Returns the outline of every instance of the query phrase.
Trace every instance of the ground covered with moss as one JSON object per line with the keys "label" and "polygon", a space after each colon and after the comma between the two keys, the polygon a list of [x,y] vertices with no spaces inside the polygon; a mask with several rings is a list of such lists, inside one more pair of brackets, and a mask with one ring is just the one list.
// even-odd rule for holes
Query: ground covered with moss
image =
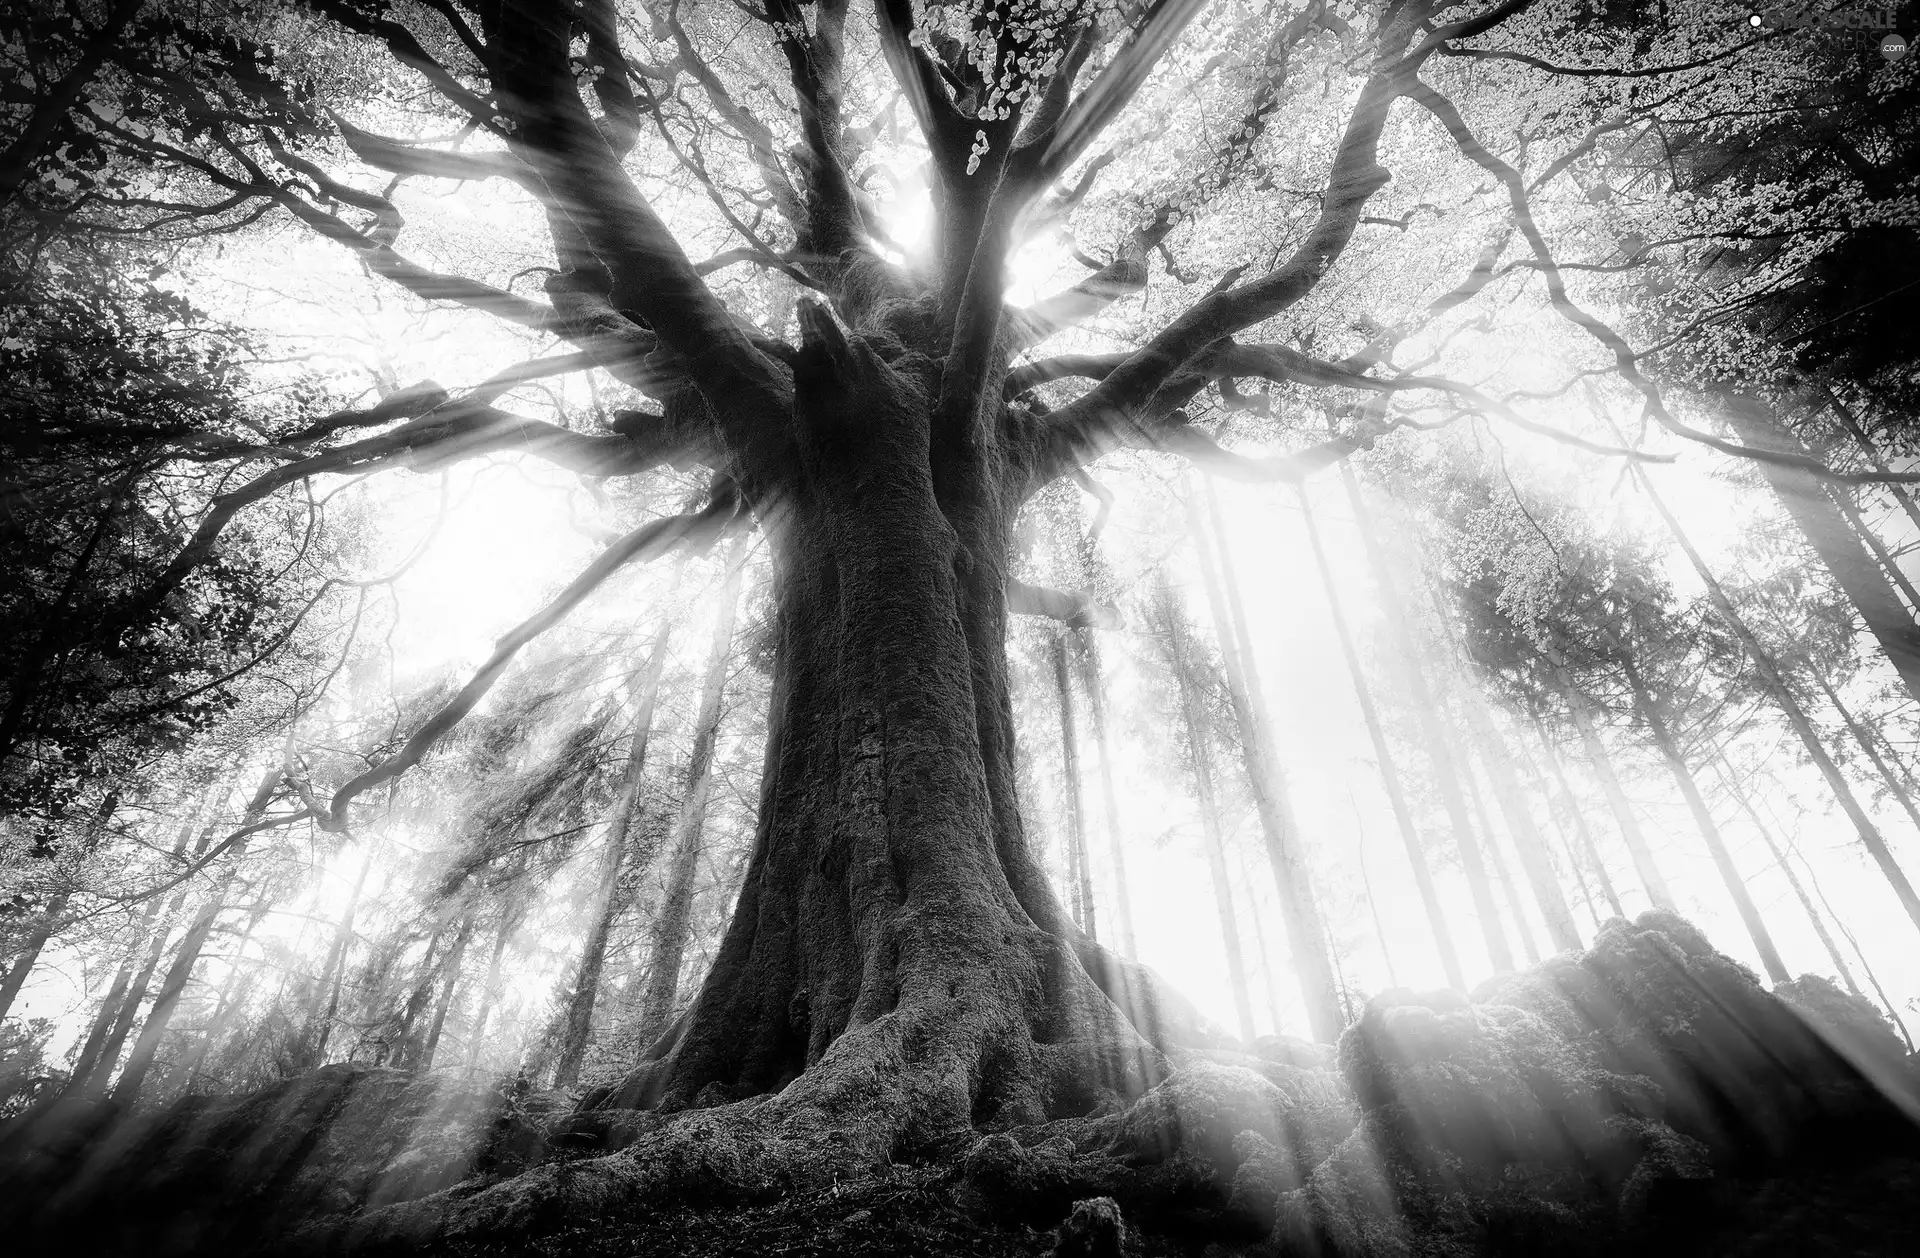
{"label": "ground covered with moss", "polygon": [[0,1224],[25,1252],[286,1253],[603,1256],[684,1255],[1340,1255],[1344,1258],[1621,1254],[1920,1254],[1920,1073],[1890,1026],[1871,1006],[1812,976],[1769,991],[1679,917],[1652,913],[1607,925],[1592,946],[1462,993],[1389,992],[1375,998],[1334,1049],[1269,1038],[1242,1052],[1186,1052],[1145,1096],[1077,1118],[990,1133],[958,1132],[883,1166],[839,1166],[832,1143],[772,1161],[741,1142],[751,1108],[680,1115],[572,1112],[566,1098],[361,1068],[331,1067],[247,1097],[200,1099],[132,1117],[95,1105],[46,1109],[0,1129]]}

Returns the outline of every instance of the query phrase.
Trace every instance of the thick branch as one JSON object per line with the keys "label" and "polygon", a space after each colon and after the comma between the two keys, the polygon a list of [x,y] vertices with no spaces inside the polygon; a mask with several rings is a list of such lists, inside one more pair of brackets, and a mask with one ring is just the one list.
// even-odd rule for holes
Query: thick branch
{"label": "thick branch", "polygon": [[1011,579],[1007,587],[1007,608],[1010,613],[1048,617],[1076,628],[1120,629],[1125,625],[1124,617],[1117,607],[1094,599],[1085,593],[1037,586]]}

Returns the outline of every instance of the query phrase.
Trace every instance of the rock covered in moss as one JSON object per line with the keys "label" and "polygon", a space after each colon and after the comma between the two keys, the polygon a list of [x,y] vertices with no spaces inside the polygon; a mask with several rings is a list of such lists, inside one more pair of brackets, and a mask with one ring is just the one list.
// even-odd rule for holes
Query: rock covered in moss
{"label": "rock covered in moss", "polygon": [[1118,1202],[1109,1196],[1076,1201],[1068,1217],[1059,1229],[1052,1258],[1122,1258],[1126,1247],[1126,1228]]}

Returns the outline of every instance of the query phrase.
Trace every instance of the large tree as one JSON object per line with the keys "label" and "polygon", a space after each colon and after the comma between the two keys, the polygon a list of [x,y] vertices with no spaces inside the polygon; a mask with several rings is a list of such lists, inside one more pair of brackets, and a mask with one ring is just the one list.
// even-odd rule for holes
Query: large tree
{"label": "large tree", "polygon": [[[1221,1042],[1178,997],[1077,930],[1028,847],[1017,797],[1006,632],[1015,611],[1086,623],[1087,599],[1011,579],[1016,516],[1039,490],[1126,446],[1170,452],[1242,480],[1298,479],[1402,425],[1401,392],[1545,433],[1554,430],[1465,385],[1393,366],[1396,343],[1485,289],[1498,248],[1423,289],[1406,323],[1374,327],[1337,363],[1306,352],[1353,329],[1342,303],[1303,317],[1364,224],[1407,229],[1432,204],[1399,189],[1400,220],[1367,212],[1395,177],[1382,162],[1390,126],[1436,124],[1476,179],[1491,173],[1561,312],[1571,305],[1520,175],[1479,140],[1433,68],[1537,6],[1400,0],[1356,6],[1220,7],[1202,32],[1197,0],[1137,4],[1028,0],[980,5],[672,4],[313,0],[310,15],[260,20],[315,26],[300,55],[377,95],[368,57],[388,57],[425,89],[433,128],[453,118],[458,141],[393,138],[336,116],[341,144],[389,188],[338,172],[344,154],[215,93],[194,127],[171,139],[95,111],[85,126],[218,205],[278,207],[418,298],[468,307],[567,346],[456,395],[430,383],[217,452],[237,474],[129,607],[159,607],[220,550],[222,533],[245,508],[315,476],[438,467],[491,452],[517,452],[596,477],[636,477],[667,464],[709,469],[708,501],[620,536],[391,756],[309,807],[331,829],[353,829],[356,798],[413,767],[483,696],[520,650],[624,565],[752,525],[767,532],[774,576],[773,682],[757,832],[735,914],[694,1003],[592,1107],[675,1110],[760,1098],[725,1111],[751,1175],[881,1162],[957,1133],[1080,1115],[1149,1086],[1178,1047]],[[401,252],[400,180],[498,181],[524,200],[545,300],[513,291],[516,280],[439,272]],[[1345,391],[1337,431],[1311,444],[1284,425],[1265,434],[1301,448],[1260,458],[1230,454],[1194,422],[1190,406],[1246,404],[1243,381]],[[1031,241],[1070,229],[1109,169],[1129,174],[1129,192],[1106,197],[1112,248],[1081,281],[1023,307],[1009,304],[1016,257]],[[646,398],[594,432],[523,417],[497,405],[515,384],[593,368]],[[1178,282],[1119,351],[1031,355],[1146,286],[1156,255]],[[919,249],[876,199],[875,183],[923,170],[932,211],[928,244]],[[1288,189],[1262,142],[1288,114],[1324,133]],[[1545,4],[1519,37],[1575,44],[1586,6]],[[1569,323],[1617,354],[1630,383],[1652,389],[1617,332],[1575,307]],[[655,1133],[662,1160],[711,1138],[712,1125],[680,1124]],[[1220,259],[1194,221],[1249,253],[1285,226],[1272,256]],[[1203,86],[1211,121],[1185,128],[1170,113]],[[688,254],[688,220],[726,245],[699,263]],[[1170,252],[1178,242],[1217,270],[1195,283]],[[1152,179],[1156,150],[1181,176]],[[1563,433],[1591,451],[1634,454]]]}

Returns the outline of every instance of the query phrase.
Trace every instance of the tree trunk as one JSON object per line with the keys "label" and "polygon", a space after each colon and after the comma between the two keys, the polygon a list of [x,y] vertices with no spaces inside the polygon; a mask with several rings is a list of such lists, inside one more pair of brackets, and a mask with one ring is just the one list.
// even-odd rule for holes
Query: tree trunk
{"label": "tree trunk", "polygon": [[1878,830],[1820,739],[1809,718],[1787,686],[1777,664],[1755,636],[1660,495],[1655,490],[1644,469],[1635,464],[1634,475],[1708,592],[1710,601],[1743,646],[1763,686],[1783,713],[1853,825],[1860,839],[1881,870],[1914,925],[1920,929],[1920,899]]}
{"label": "tree trunk", "polygon": [[500,998],[499,983],[506,948],[521,920],[521,913],[503,910],[491,953],[478,1007],[470,1030],[466,1066],[470,1071],[477,1062],[490,1017]]}
{"label": "tree trunk", "polygon": [[[609,814],[604,855],[595,885],[591,926],[572,983],[554,1077],[555,1089],[574,1088],[588,1046],[608,942],[614,925],[629,900],[620,890],[622,875],[629,868],[644,869],[651,864],[655,853],[635,849],[633,823],[645,781],[645,766],[661,676],[666,662],[671,623],[663,623],[656,633],[646,664],[633,686],[634,718],[629,751]],[[649,829],[642,825],[640,833],[645,836]]]}
{"label": "tree trunk", "polygon": [[1310,866],[1284,774],[1231,555],[1212,494],[1207,495],[1214,535],[1210,542],[1197,495],[1187,491],[1188,521],[1222,655],[1229,694],[1240,735],[1241,754],[1274,875],[1282,916],[1313,1038],[1327,1044],[1336,1041],[1347,1024]]}
{"label": "tree trunk", "polygon": [[[62,925],[61,919],[71,898],[70,890],[62,890],[51,897],[43,910],[41,923],[30,935],[26,946],[0,978],[0,1021],[5,1019],[46,945]],[[82,844],[83,854],[94,847],[118,803],[118,795],[110,792],[103,800],[99,810],[89,823]]]}
{"label": "tree trunk", "polygon": [[1864,997],[1824,921],[1769,828],[1762,821],[1743,790],[1739,788],[1736,775],[1731,774],[1722,758],[1715,761],[1716,775],[1720,777],[1723,787],[1739,804],[1762,838],[1777,866],[1785,876],[1840,977],[1855,996]]}
{"label": "tree trunk", "polygon": [[1762,917],[1725,844],[1711,812],[1667,722],[1663,709],[1650,692],[1638,666],[1628,657],[1621,660],[1621,669],[1633,696],[1635,708],[1668,767],[1706,843],[1716,867],[1771,980],[1777,983],[1790,981],[1792,977],[1781,958]]}
{"label": "tree trunk", "polygon": [[[96,1046],[91,1034],[67,1086],[66,1095],[97,1095],[105,1091],[162,956],[175,919],[186,903],[188,893],[183,889],[172,895],[158,913],[149,911],[144,920],[145,934],[134,946],[133,956],[146,944],[145,959],[122,986],[117,976],[115,986],[122,994],[117,1004],[103,1004],[96,1029],[101,1034]],[[197,861],[211,845],[215,824],[206,814],[216,795],[210,785],[176,840],[174,852],[176,859],[184,855],[184,838],[198,821],[199,835],[187,858]],[[160,904],[157,895],[152,903]]]}
{"label": "tree trunk", "polygon": [[1189,751],[1201,821],[1203,847],[1216,902],[1216,916],[1221,930],[1228,978],[1242,1041],[1250,1043],[1256,1034],[1250,986],[1234,907],[1217,796],[1210,727],[1192,637],[1176,596],[1162,574],[1156,596],[1162,614],[1167,656],[1178,690],[1185,742]]}
{"label": "tree trunk", "polygon": [[1658,908],[1676,910],[1676,903],[1635,815],[1633,805],[1620,782],[1610,755],[1591,718],[1587,700],[1572,683],[1563,670],[1556,665],[1556,673],[1573,722],[1580,734],[1590,767],[1599,780],[1637,873],[1653,905]]}
{"label": "tree trunk", "polygon": [[1124,831],[1114,780],[1112,749],[1109,740],[1105,710],[1105,685],[1094,629],[1084,628],[1076,631],[1077,658],[1088,703],[1089,719],[1098,756],[1097,765],[1108,834],[1114,896],[1113,900],[1122,954],[1130,960],[1137,959],[1137,946],[1126,867]]}
{"label": "tree trunk", "polygon": [[[1829,404],[1831,411],[1875,471],[1885,473],[1892,471],[1879,449],[1857,419],[1832,389],[1821,385],[1821,392]],[[1911,494],[1902,485],[1889,483],[1881,486],[1901,509],[1916,532],[1920,532],[1920,511]]]}
{"label": "tree trunk", "polygon": [[1856,742],[1866,754],[1893,796],[1916,827],[1920,831],[1920,811],[1906,786],[1901,782],[1880,752],[1870,731],[1856,720],[1818,666],[1809,661],[1808,673],[1813,676],[1818,687],[1829,701]]}
{"label": "tree trunk", "polygon": [[1498,806],[1502,814],[1550,940],[1557,951],[1576,950],[1582,946],[1573,916],[1560,886],[1545,839],[1536,824],[1519,781],[1514,772],[1512,754],[1477,694],[1464,697],[1468,720]]}
{"label": "tree trunk", "polygon": [[754,1114],[755,1133],[778,1127],[783,1148],[811,1150],[833,1134],[838,1163],[882,1164],[897,1148],[963,1130],[1077,1115],[1138,1092],[1161,1074],[1166,1047],[1215,1041],[1194,1012],[1145,971],[1098,947],[1073,928],[1027,843],[1019,812],[1006,651],[1008,570],[1014,514],[1035,484],[1013,449],[964,422],[934,424],[937,367],[915,354],[889,365],[817,306],[804,305],[792,419],[769,427],[794,445],[745,482],[772,549],[776,635],[765,764],[754,844],[731,922],[694,1003],[618,1086],[589,1092],[582,1106],[682,1108],[777,1090]]}
{"label": "tree trunk", "polygon": [[[1920,703],[1920,626],[1894,589],[1886,573],[1864,549],[1824,484],[1809,472],[1769,462],[1757,463],[1784,508],[1861,618],[1904,683],[1910,698]],[[1727,399],[1721,414],[1744,443],[1765,450],[1807,455],[1803,442],[1782,425],[1766,405],[1753,397],[1738,396]]]}
{"label": "tree trunk", "polygon": [[413,1062],[415,1068],[422,1071],[431,1069],[458,983],[465,952],[474,927],[474,914],[470,912],[463,920],[449,955],[443,966],[444,975],[427,1034]]}
{"label": "tree trunk", "polygon": [[1447,981],[1453,988],[1464,990],[1467,984],[1434,881],[1401,781],[1397,765],[1376,707],[1340,601],[1308,493],[1302,486],[1296,494],[1336,634],[1375,755],[1375,760],[1407,856]]}
{"label": "tree trunk", "polygon": [[[362,862],[336,930],[314,991],[314,1003],[304,1024],[300,1040],[303,1067],[325,1064],[327,1045],[339,1009],[348,952],[352,942],[354,917],[361,894],[373,863],[373,852],[369,850]],[[325,999],[324,1011],[318,1006],[323,995]]]}
{"label": "tree trunk", "polygon": [[1412,638],[1410,613],[1400,595],[1362,490],[1352,472],[1343,462],[1340,471],[1373,572],[1388,625],[1434,772],[1454,841],[1472,895],[1490,962],[1497,972],[1514,968],[1513,956],[1501,925],[1485,861],[1476,839],[1447,732],[1443,728]]}
{"label": "tree trunk", "polygon": [[[163,1037],[199,959],[202,950],[225,903],[250,839],[243,836],[227,850],[227,867],[184,933],[112,1095],[115,1102],[130,1107],[138,1098]],[[277,764],[265,774],[248,803],[237,828],[244,829],[260,819],[284,775],[283,767]]]}
{"label": "tree trunk", "polygon": [[1566,804],[1580,848],[1589,864],[1614,915],[1624,918],[1626,913],[1580,804],[1572,789],[1552,740],[1536,715],[1532,723],[1551,775]]}
{"label": "tree trunk", "polygon": [[1085,823],[1071,680],[1068,664],[1065,630],[1050,633],[1049,651],[1060,721],[1060,732],[1068,810],[1069,865],[1071,882],[1070,893],[1075,922],[1092,939],[1097,939],[1093,890]]}
{"label": "tree trunk", "polygon": [[1520,941],[1529,964],[1538,964],[1541,959],[1540,951],[1497,834],[1490,820],[1469,751],[1459,762],[1462,776],[1475,823],[1485,842],[1485,852],[1501,889],[1514,930]]}
{"label": "tree trunk", "polygon": [[642,1041],[651,1041],[667,1027],[677,998],[683,959],[691,928],[693,899],[703,844],[706,811],[712,782],[712,759],[722,713],[737,607],[750,542],[744,538],[736,542],[728,561],[705,668],[681,808],[672,835],[669,862],[658,901],[650,943],[648,980],[639,1015],[639,1034]]}

